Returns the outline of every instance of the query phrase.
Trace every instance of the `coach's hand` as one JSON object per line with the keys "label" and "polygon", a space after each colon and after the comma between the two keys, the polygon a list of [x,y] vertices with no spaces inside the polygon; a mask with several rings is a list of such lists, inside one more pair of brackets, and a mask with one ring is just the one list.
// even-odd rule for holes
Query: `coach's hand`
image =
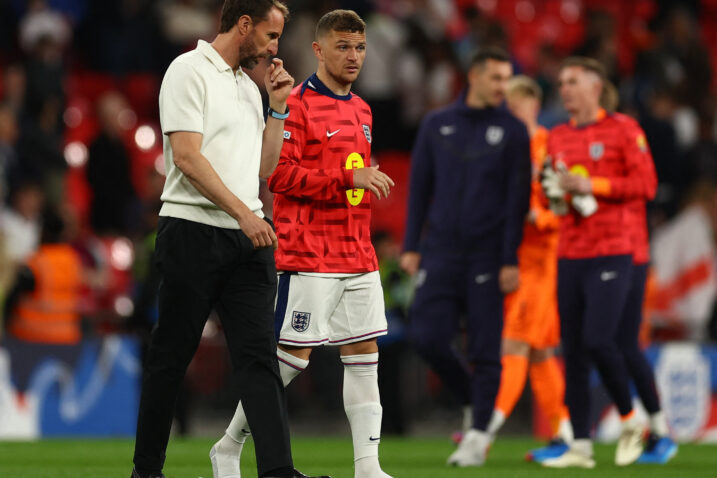
{"label": "coach's hand", "polygon": [[259,248],[272,246],[276,250],[278,246],[278,239],[269,223],[255,215],[252,211],[247,214],[243,214],[238,221],[242,231],[252,242],[255,248]]}
{"label": "coach's hand", "polygon": [[269,101],[271,108],[280,113],[284,113],[286,109],[286,101],[294,85],[294,78],[284,69],[282,59],[274,58],[271,65],[267,68],[264,80],[266,89],[269,96]]}
{"label": "coach's hand", "polygon": [[412,276],[417,272],[420,266],[421,254],[417,252],[413,251],[409,251],[401,254],[399,263],[401,268],[408,274]]}
{"label": "coach's hand", "polygon": [[508,294],[513,292],[518,289],[519,285],[519,271],[518,266],[506,265],[507,266],[502,266],[499,272],[499,285],[500,289],[503,294]]}
{"label": "coach's hand", "polygon": [[372,167],[354,169],[353,177],[354,187],[357,188],[367,189],[374,193],[380,200],[383,192],[383,197],[387,197],[389,195],[391,187],[395,186],[394,181],[387,175],[380,171],[378,166],[370,166]]}

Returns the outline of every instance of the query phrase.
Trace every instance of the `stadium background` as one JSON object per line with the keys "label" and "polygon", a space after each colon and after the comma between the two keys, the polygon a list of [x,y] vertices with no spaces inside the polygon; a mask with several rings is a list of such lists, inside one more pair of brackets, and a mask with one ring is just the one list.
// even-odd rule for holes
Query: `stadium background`
{"label": "stadium background", "polygon": [[[647,306],[649,320],[644,335],[671,418],[681,439],[717,441],[717,352],[709,342],[717,337],[713,311],[717,289],[714,235],[717,218],[717,128],[716,123],[717,1],[589,0],[371,0],[321,1],[287,1],[293,13],[281,40],[279,54],[298,83],[314,71],[315,61],[310,46],[315,22],[323,12],[338,7],[354,9],[368,21],[368,56],[356,90],[374,110],[374,158],[398,184],[389,199],[375,203],[374,230],[386,291],[391,333],[381,344],[381,383],[386,433],[445,436],[460,425],[455,404],[404,341],[405,308],[410,298],[410,283],[398,269],[412,139],[424,113],[454,100],[464,84],[463,73],[471,52],[478,46],[499,45],[511,52],[516,71],[535,77],[546,91],[540,122],[549,127],[566,119],[556,94],[556,76],[561,59],[573,53],[601,60],[620,91],[620,110],[638,118],[653,150],[661,187],[649,213],[652,230],[666,238],[655,259],[677,264],[683,247],[693,253],[682,268],[675,266],[665,285],[656,286]],[[152,296],[157,283],[149,263],[164,172],[156,97],[163,72],[175,55],[194,47],[197,38],[214,38],[220,0],[0,0],[0,188],[4,201],[0,215],[3,245],[0,249],[0,299],[8,293],[19,269],[38,239],[44,205],[51,205],[66,224],[66,239],[76,250],[90,279],[81,297],[84,341],[74,346],[26,344],[5,333],[0,346],[0,438],[79,435],[133,436],[143,342],[156,316]],[[176,434],[217,435],[230,417],[238,397],[218,322],[210,321],[188,374],[175,428]],[[295,434],[346,433],[341,402],[341,367],[334,350],[320,350],[309,369],[289,389],[290,411]],[[533,414],[528,396],[523,398],[506,432],[530,434]],[[614,416],[598,406],[603,437],[614,437]],[[262,89],[262,68],[250,72]],[[705,230],[709,241],[689,243]],[[270,193],[263,191],[268,214],[271,206]],[[596,382],[596,398],[606,404]]]}

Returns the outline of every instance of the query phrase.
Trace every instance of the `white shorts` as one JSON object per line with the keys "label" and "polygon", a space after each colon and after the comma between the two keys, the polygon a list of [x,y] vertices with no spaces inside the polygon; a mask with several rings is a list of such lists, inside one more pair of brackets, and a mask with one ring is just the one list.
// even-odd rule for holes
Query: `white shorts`
{"label": "white shorts", "polygon": [[340,345],[363,341],[387,334],[387,329],[383,293],[378,270],[368,273],[339,278],[291,273],[281,273],[279,279],[275,317],[279,344],[302,347],[312,347],[322,345]]}

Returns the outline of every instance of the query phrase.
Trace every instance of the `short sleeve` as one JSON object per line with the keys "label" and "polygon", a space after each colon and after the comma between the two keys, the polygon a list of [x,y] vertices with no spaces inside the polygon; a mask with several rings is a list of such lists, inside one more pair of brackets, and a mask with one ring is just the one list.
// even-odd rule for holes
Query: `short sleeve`
{"label": "short sleeve", "polygon": [[175,62],[168,69],[163,80],[160,92],[160,121],[163,134],[179,131],[195,132],[203,135],[204,123],[204,108],[205,86],[198,72],[190,64]]}

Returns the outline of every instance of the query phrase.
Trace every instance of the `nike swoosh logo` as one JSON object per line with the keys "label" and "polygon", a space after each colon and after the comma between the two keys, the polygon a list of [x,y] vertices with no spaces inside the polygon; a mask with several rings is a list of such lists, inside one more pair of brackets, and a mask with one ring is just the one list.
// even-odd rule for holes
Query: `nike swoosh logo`
{"label": "nike swoosh logo", "polygon": [[476,283],[481,284],[485,283],[489,281],[491,277],[491,274],[478,274],[475,279]]}
{"label": "nike swoosh logo", "polygon": [[326,133],[327,137],[331,137],[340,131],[340,129],[337,130],[333,132],[331,132],[327,131]]}
{"label": "nike swoosh logo", "polygon": [[380,440],[380,437],[376,437],[376,438],[370,436],[369,439],[371,441],[376,441]]}
{"label": "nike swoosh logo", "polygon": [[453,125],[443,125],[445,126],[441,126],[439,130],[441,134],[445,136],[454,134],[457,128]]}
{"label": "nike swoosh logo", "polygon": [[616,271],[603,271],[600,276],[601,280],[603,281],[607,281],[615,279],[618,275]]}

